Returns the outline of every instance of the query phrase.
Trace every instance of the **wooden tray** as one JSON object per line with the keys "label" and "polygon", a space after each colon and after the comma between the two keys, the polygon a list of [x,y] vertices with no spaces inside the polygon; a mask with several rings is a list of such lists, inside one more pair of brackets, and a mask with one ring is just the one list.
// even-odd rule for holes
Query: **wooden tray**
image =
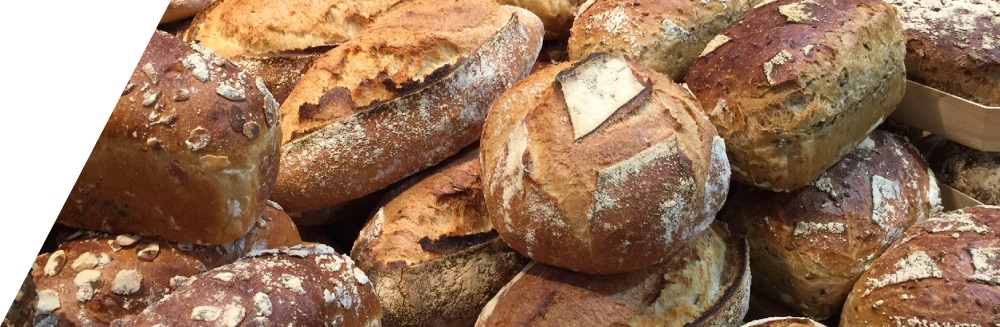
{"label": "wooden tray", "polygon": [[973,148],[984,151],[1000,151],[1000,107],[987,107],[921,84],[908,80],[906,92],[901,102],[890,118],[897,121],[926,131]]}

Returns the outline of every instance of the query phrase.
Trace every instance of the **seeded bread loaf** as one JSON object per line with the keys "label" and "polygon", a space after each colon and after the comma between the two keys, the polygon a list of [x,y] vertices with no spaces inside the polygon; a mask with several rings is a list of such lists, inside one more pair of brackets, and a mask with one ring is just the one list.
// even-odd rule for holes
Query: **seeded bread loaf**
{"label": "seeded bread loaf", "polygon": [[841,326],[994,326],[1000,323],[1000,225],[1000,206],[977,206],[939,214],[908,229],[902,239],[895,243],[879,257],[861,277],[848,297],[841,316]]}
{"label": "seeded bread loaf", "polygon": [[498,4],[520,7],[530,11],[539,17],[544,26],[546,40],[564,40],[569,36],[569,32],[580,6],[587,1],[583,0],[497,0]]}
{"label": "seeded bread loaf", "polygon": [[807,186],[788,193],[769,191],[736,184],[718,217],[730,224],[734,232],[746,234],[751,250],[754,290],[776,301],[800,315],[818,320],[824,320],[838,313],[855,282],[874,260],[911,225],[941,211],[940,191],[933,174],[917,150],[899,136],[877,129],[851,153]]}
{"label": "seeded bread loaf", "polygon": [[383,323],[392,326],[470,326],[491,297],[527,264],[528,260],[506,245],[494,230],[486,210],[482,193],[478,147],[470,147],[435,168],[423,172],[389,192],[375,214],[362,231],[351,253],[358,266],[368,274],[377,290],[383,309]]}
{"label": "seeded bread loaf", "polygon": [[980,151],[946,139],[934,136],[934,139],[928,139],[926,144],[928,148],[926,155],[933,171],[938,175],[941,182],[985,204],[994,205],[1000,205],[1000,152]]}
{"label": "seeded bread loaf", "polygon": [[641,270],[612,275],[587,275],[535,262],[531,263],[509,283],[489,302],[480,315],[475,326],[657,326],[710,326],[727,327],[740,325],[747,310],[747,297],[750,286],[749,258],[745,241],[727,232],[723,224],[717,223],[700,233],[665,262]]}
{"label": "seeded bread loaf", "polygon": [[777,191],[790,191],[806,185],[853,150],[867,135],[893,111],[902,98],[905,86],[905,41],[896,9],[880,0],[777,0],[760,5],[740,21],[712,40],[692,66],[686,80],[726,142],[735,180],[762,188]]}
{"label": "seeded bread loaf", "polygon": [[588,2],[582,9],[573,25],[569,42],[570,60],[580,60],[596,52],[609,52],[627,55],[653,70],[666,74],[676,81],[683,81],[688,69],[712,38],[748,13],[752,8],[749,0],[706,1],[694,0],[608,0]]}
{"label": "seeded bread loaf", "polygon": [[887,0],[898,8],[907,40],[906,67],[909,79],[986,106],[1000,106],[1000,2],[993,0]]}
{"label": "seeded bread loaf", "polygon": [[381,326],[380,321],[381,312],[375,292],[366,275],[345,255],[338,254],[326,245],[306,245],[254,253],[234,263],[217,268],[197,276],[133,319],[123,323],[120,327],[185,326],[316,326],[371,327]]}
{"label": "seeded bread loaf", "polygon": [[467,0],[416,0],[402,3],[370,25],[367,32],[327,53],[316,61],[282,106],[284,134],[281,167],[274,199],[291,213],[315,210],[364,196],[442,161],[478,139],[486,112],[502,91],[527,74],[539,53],[543,31],[539,19],[524,9],[501,6],[489,1]]}
{"label": "seeded bread loaf", "polygon": [[278,107],[262,82],[248,75],[226,59],[211,54],[199,47],[193,48],[171,34],[155,31],[58,217],[57,223],[88,230],[155,236],[174,242],[205,244],[220,244],[234,241],[246,234],[261,215],[277,177],[280,134]]}
{"label": "seeded bread loaf", "polygon": [[707,227],[724,201],[728,187],[729,169],[725,154],[725,146],[693,97],[670,79],[620,55],[596,54],[586,60],[550,66],[526,78],[499,99],[488,116],[481,143],[481,157],[485,198],[493,226],[510,246],[526,256],[540,262],[584,273],[609,274],[641,269],[665,260],[685,242]]}

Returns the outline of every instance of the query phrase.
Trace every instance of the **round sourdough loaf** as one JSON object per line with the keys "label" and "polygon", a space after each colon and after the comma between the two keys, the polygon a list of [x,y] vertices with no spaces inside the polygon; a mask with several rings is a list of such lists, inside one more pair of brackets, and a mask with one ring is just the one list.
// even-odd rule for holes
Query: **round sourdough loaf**
{"label": "round sourdough loaf", "polygon": [[338,254],[326,245],[301,245],[293,247],[258,252],[231,264],[214,269],[193,278],[133,319],[123,323],[120,327],[181,326],[320,326],[367,327],[380,326],[381,311],[375,292],[367,277],[348,256]]}
{"label": "round sourdough loaf", "polygon": [[709,326],[728,327],[739,325],[746,313],[750,281],[749,259],[745,240],[729,233],[722,223],[716,223],[700,233],[663,263],[640,270],[614,275],[588,275],[538,263],[531,263],[498,293],[482,311],[476,324],[477,327],[496,326],[688,326],[705,327]]}
{"label": "round sourdough loaf", "polygon": [[195,16],[199,12],[216,1],[217,0],[170,0],[164,13],[159,22],[161,24],[178,21]]}
{"label": "round sourdough loaf", "polygon": [[744,327],[826,327],[826,326],[808,318],[798,317],[773,317],[751,321],[741,326]]}
{"label": "round sourdough loaf", "polygon": [[485,198],[493,226],[510,246],[536,261],[584,273],[609,274],[641,269],[665,260],[685,242],[707,227],[725,200],[729,182],[729,168],[723,140],[719,138],[694,98],[670,79],[620,55],[601,53],[580,61],[550,66],[526,78],[499,99],[488,116],[481,142],[481,157]]}
{"label": "round sourdough loaf", "polygon": [[909,79],[987,106],[1000,106],[1000,2],[993,0],[942,0],[938,1],[920,0],[887,0],[898,8],[907,39],[906,68]]}
{"label": "round sourdough loaf", "polygon": [[1000,152],[980,151],[946,139],[935,136],[926,141],[929,148],[926,153],[929,162],[933,171],[938,175],[941,182],[985,204],[1000,205]]}
{"label": "round sourdough loaf", "polygon": [[905,86],[905,41],[896,9],[880,0],[778,0],[764,3],[712,40],[692,66],[686,81],[727,143],[734,180],[776,191],[790,191],[806,185],[850,152],[880,123],[893,111],[902,98]]}
{"label": "round sourdough loaf", "polygon": [[214,50],[218,55],[231,59],[252,75],[260,77],[272,92],[278,103],[283,103],[305,72],[319,56],[337,45],[357,37],[375,18],[403,0],[284,0],[277,2],[263,0],[220,0],[197,15],[183,36],[186,42],[200,42],[203,46]]}
{"label": "round sourdough loaf", "polygon": [[193,48],[171,34],[155,31],[60,213],[57,223],[89,230],[157,236],[169,241],[204,244],[218,244],[230,242],[243,236],[260,217],[278,174],[278,150],[281,136],[278,107],[262,81],[249,76],[230,61],[212,54],[197,46]]}
{"label": "round sourdough loaf", "polygon": [[415,0],[402,3],[375,21],[366,32],[327,53],[316,61],[282,106],[284,136],[281,165],[274,200],[293,213],[315,210],[361,197],[442,161],[478,139],[486,113],[499,95],[529,71],[540,50],[543,31],[539,19],[524,9],[500,6],[490,1],[466,0]]}
{"label": "round sourdough loaf", "polygon": [[752,8],[749,0],[706,1],[698,0],[609,0],[605,1],[591,1],[583,7],[573,25],[568,49],[571,60],[580,60],[595,52],[608,52],[624,54],[654,70],[668,75],[676,81],[682,81],[690,66],[712,38],[748,13]]}
{"label": "round sourdough loaf", "polygon": [[841,326],[995,326],[1000,323],[1000,232],[1000,206],[977,206],[939,214],[908,229],[902,238],[885,251],[860,278],[848,297],[841,316]]}
{"label": "round sourdough loaf", "polygon": [[580,6],[586,0],[496,0],[499,4],[519,7],[527,9],[539,17],[544,25],[545,35],[545,39],[550,40],[565,40],[570,34],[570,29]]}
{"label": "round sourdough loaf", "polygon": [[735,184],[718,217],[731,225],[734,232],[746,235],[751,250],[754,290],[794,311],[798,315],[824,320],[838,313],[856,281],[874,260],[911,225],[941,211],[940,191],[934,176],[917,150],[899,136],[877,129],[853,151],[807,186],[788,193],[769,191]]}
{"label": "round sourdough loaf", "polygon": [[423,172],[390,191],[372,218],[362,231],[351,253],[358,266],[369,275],[376,289],[383,309],[383,323],[388,326],[471,326],[486,303],[527,264],[528,260],[506,245],[494,230],[487,214],[482,193],[478,147],[470,147],[433,169]]}

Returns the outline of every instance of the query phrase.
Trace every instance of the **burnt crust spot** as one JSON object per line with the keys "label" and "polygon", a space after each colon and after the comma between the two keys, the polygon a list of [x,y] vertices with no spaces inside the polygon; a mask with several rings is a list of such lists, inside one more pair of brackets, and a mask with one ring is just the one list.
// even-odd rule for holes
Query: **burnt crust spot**
{"label": "burnt crust spot", "polygon": [[457,236],[442,235],[436,240],[432,240],[426,236],[420,239],[419,243],[422,249],[427,252],[437,254],[448,254],[462,251],[471,247],[489,242],[499,237],[498,231],[492,230],[488,232]]}

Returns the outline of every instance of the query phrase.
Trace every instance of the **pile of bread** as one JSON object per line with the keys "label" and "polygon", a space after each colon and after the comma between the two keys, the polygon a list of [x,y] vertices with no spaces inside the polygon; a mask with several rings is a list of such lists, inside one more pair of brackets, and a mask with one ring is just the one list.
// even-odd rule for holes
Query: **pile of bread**
{"label": "pile of bread", "polygon": [[942,213],[940,181],[993,205],[1000,205],[1000,153],[983,153],[886,120],[903,98],[908,78],[987,105],[1000,104],[1000,4],[994,0],[588,0],[374,0],[174,0],[121,93],[121,97],[3,325],[12,326],[764,326],[1000,326],[1000,206],[978,206]]}

